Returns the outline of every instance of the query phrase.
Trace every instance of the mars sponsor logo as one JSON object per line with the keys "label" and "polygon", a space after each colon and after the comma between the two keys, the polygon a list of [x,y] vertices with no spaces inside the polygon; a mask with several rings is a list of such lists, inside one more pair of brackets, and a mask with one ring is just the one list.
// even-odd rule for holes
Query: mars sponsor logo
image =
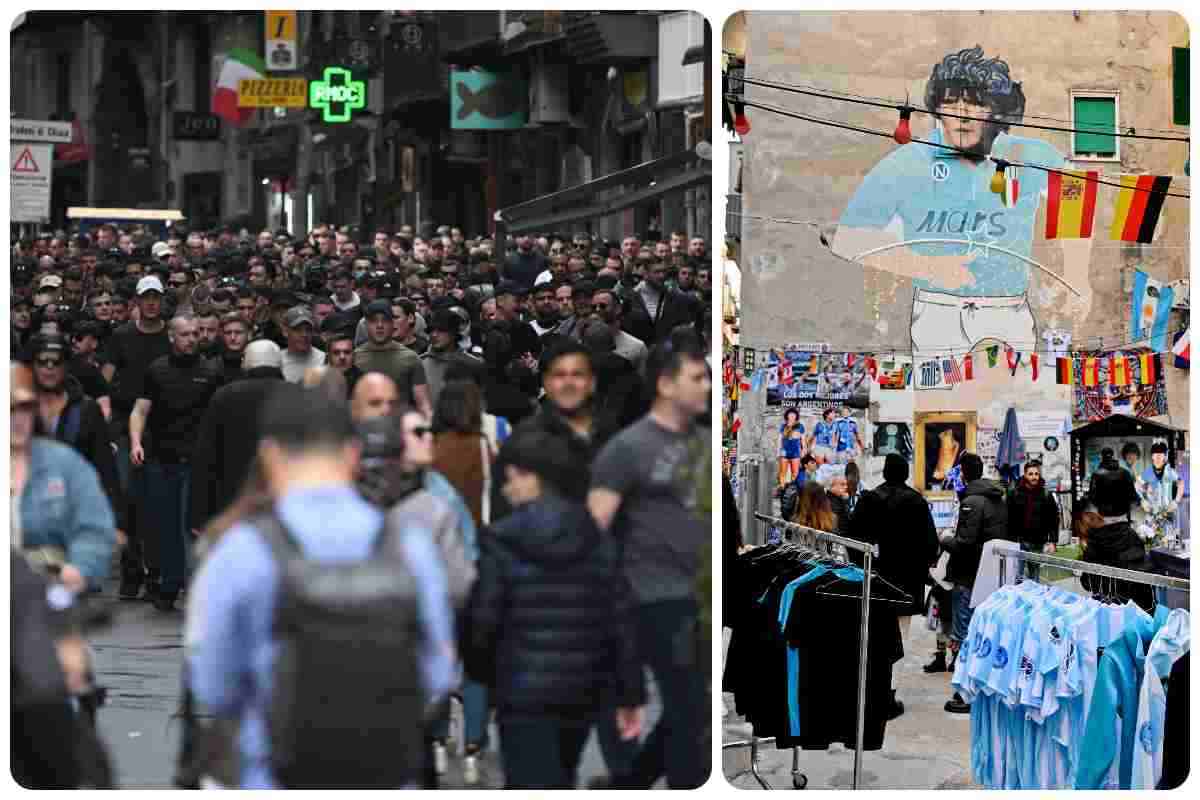
{"label": "mars sponsor logo", "polygon": [[1007,229],[1003,223],[1004,213],[999,211],[989,213],[967,209],[957,210],[929,210],[917,228],[918,233],[985,233],[990,236],[999,238],[1006,235]]}

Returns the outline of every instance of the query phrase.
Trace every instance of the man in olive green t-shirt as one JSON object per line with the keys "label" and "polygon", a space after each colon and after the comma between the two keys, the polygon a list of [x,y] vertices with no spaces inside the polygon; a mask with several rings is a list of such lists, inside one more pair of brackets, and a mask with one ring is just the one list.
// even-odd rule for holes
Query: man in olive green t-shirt
{"label": "man in olive green t-shirt", "polygon": [[369,372],[379,372],[389,377],[395,382],[402,402],[406,402],[428,417],[432,415],[430,396],[423,366],[415,351],[393,340],[394,320],[391,304],[386,300],[375,300],[367,306],[364,317],[367,323],[368,340],[354,351],[354,365],[365,374]]}

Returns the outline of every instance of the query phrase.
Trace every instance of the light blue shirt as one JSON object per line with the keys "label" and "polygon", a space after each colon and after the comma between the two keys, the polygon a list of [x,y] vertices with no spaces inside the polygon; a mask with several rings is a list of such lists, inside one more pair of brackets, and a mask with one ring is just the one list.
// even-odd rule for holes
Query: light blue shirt
{"label": "light blue shirt", "polygon": [[837,435],[836,451],[841,452],[852,450],[856,445],[856,439],[858,432],[858,427],[856,421],[851,417],[843,417],[835,422],[835,427]]}
{"label": "light blue shirt", "polygon": [[[1017,205],[1009,207],[988,187],[996,168],[990,160],[971,165],[952,150],[912,142],[889,153],[864,178],[840,219],[839,228],[886,228],[898,218],[902,226],[904,241],[923,239],[961,239],[964,244],[934,243],[911,245],[911,252],[923,255],[975,255],[968,265],[974,283],[953,289],[941,288],[921,278],[913,282],[917,288],[939,290],[962,296],[1020,296],[1028,289],[1029,264],[1010,255],[985,248],[988,243],[1030,257],[1038,206],[1047,187],[1049,172],[1027,168],[1014,168],[1019,187]],[[1059,169],[1067,165],[1064,156],[1045,141],[1001,133],[992,144],[993,156]],[[925,139],[940,144],[944,142],[940,127]],[[848,258],[857,257],[858,253],[841,253]]]}
{"label": "light blue shirt", "polygon": [[[240,720],[239,747],[242,765],[242,788],[276,788],[269,762],[269,738],[266,719],[272,688],[275,643],[272,631],[278,587],[278,569],[268,544],[249,524],[239,522],[220,539],[197,575],[190,592],[195,608],[189,608],[188,665],[191,687],[197,700],[215,715]],[[338,485],[292,491],[276,504],[277,514],[310,559],[333,563],[362,560],[369,557],[384,516],[350,486]],[[456,683],[453,624],[445,572],[430,533],[414,529],[403,538],[404,553],[418,589],[418,613],[425,640],[421,656],[422,673],[430,700],[445,696]]]}

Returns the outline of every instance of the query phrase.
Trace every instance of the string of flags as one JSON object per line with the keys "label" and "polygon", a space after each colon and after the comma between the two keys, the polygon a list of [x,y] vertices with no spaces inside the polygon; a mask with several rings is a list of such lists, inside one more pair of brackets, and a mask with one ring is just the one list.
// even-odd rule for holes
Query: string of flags
{"label": "string of flags", "polygon": [[[734,356],[726,372],[726,385],[730,386],[731,399],[736,401],[741,393],[794,385],[805,377],[820,374],[819,355],[832,356],[836,365],[843,357],[846,370],[861,367],[870,379],[885,389],[903,389],[912,386],[918,389],[942,388],[976,380],[975,353],[968,353],[960,357],[951,354],[918,358],[917,363],[900,362],[895,355],[881,357],[875,353],[813,354],[802,374],[797,374],[797,365],[779,349],[765,351],[763,361],[772,361],[769,365],[759,365],[758,353],[752,347],[734,347]],[[1190,330],[1184,330],[1168,350],[1127,355],[1114,351],[1109,355],[1062,355],[1063,351],[1053,354],[1050,360],[1057,384],[1095,387],[1104,384],[1115,386],[1152,385],[1163,376],[1162,354],[1169,351],[1175,358],[1175,366],[1186,369],[1190,364]],[[1024,351],[1005,345],[1003,349],[1004,365],[1013,376],[1024,366],[1030,371],[1032,380],[1039,380],[1043,357],[1036,351]],[[989,369],[1000,365],[1001,345],[994,344],[981,350]],[[1101,364],[1107,367],[1107,377],[1101,380]]]}
{"label": "string of flags", "polygon": [[[1100,175],[1099,171],[1066,171],[1053,172],[1048,175],[1048,197],[1045,239],[1091,238],[1097,205],[1097,188]],[[1109,239],[1147,244],[1151,243],[1171,184],[1172,176],[1138,175],[1119,175],[1120,187],[1109,232]],[[1006,184],[997,181],[997,192],[1005,191],[1006,204],[1008,195]],[[1017,193],[1013,190],[1013,202]]]}

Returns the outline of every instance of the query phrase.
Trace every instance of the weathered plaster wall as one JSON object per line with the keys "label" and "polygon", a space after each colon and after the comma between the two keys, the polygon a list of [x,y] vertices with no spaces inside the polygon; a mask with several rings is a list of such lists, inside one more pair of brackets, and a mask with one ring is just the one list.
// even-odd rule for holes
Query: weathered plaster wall
{"label": "weathered plaster wall", "polygon": [[[863,96],[911,99],[921,105],[932,66],[951,52],[980,45],[988,57],[1003,57],[1027,97],[1025,121],[1068,126],[1064,123],[1031,119],[1032,114],[1070,120],[1070,90],[1119,90],[1119,126],[1189,132],[1171,120],[1171,48],[1188,44],[1187,21],[1178,14],[1150,12],[982,12],[745,13],[746,77],[826,88]],[[825,341],[834,350],[909,350],[914,288],[912,279],[897,277],[892,268],[901,250],[868,266],[838,257],[820,240],[836,241],[836,224],[866,174],[898,145],[889,138],[873,137],[748,109],[753,131],[745,138],[744,211],[750,218],[743,219],[742,344],[763,347],[797,341]],[[1111,241],[1108,236],[1118,189],[1101,186],[1081,302],[1037,269],[1031,270],[1027,296],[1040,329],[1057,328],[1071,332],[1076,343],[1100,336],[1110,345],[1128,342],[1130,287],[1135,265],[1163,282],[1188,276],[1189,201],[1168,197],[1152,246]],[[1027,366],[1012,377],[1005,369],[983,370],[976,356],[976,381],[948,391],[912,392],[912,411],[970,409],[1003,419],[1003,409],[1048,410],[1069,407],[1067,388],[1056,386],[1052,360],[1043,355],[1041,374],[1035,385]],[[896,126],[897,112],[747,85],[747,99],[889,133]],[[1127,140],[1121,142],[1120,162],[1072,162],[1068,168],[1175,175],[1171,190],[1188,194],[1190,181],[1182,175],[1187,148],[1177,143]],[[1045,200],[1038,203],[1030,257],[1058,275],[1064,274],[1063,244],[1045,239]],[[1188,374],[1168,367],[1169,424],[1187,427]],[[1015,128],[1016,134],[1041,140],[1070,156],[1069,133]],[[929,115],[913,114],[913,137],[926,138],[935,124]],[[753,398],[746,397],[743,431],[755,442]]]}

